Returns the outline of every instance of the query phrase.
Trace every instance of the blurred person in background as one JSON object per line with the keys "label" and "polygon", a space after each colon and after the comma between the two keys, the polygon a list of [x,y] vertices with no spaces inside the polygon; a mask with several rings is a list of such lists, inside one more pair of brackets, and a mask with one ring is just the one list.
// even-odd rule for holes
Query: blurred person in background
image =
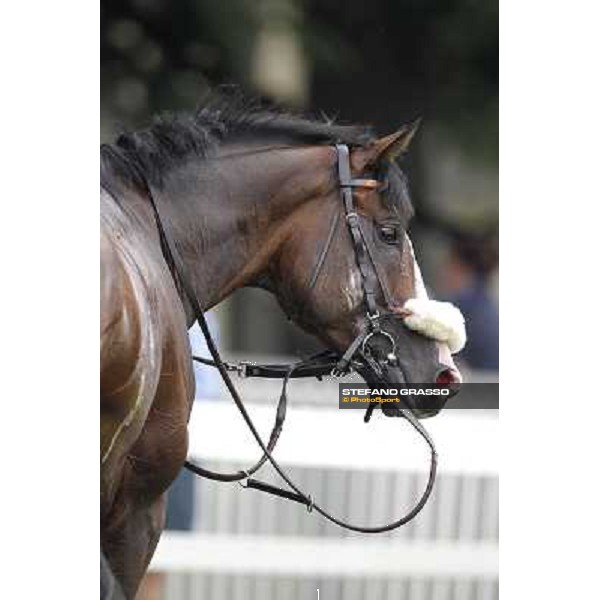
{"label": "blurred person in background", "polygon": [[[165,530],[176,531],[192,531],[194,522],[195,492],[195,475],[183,467],[179,474],[170,487],[167,493],[167,501]],[[221,380],[217,370],[194,361],[193,364],[195,380],[195,401],[210,399],[215,399],[221,397]],[[138,596],[138,600],[161,600],[164,596],[164,575],[160,573],[147,573],[142,582]],[[210,357],[204,336],[196,321],[188,332],[192,354],[197,356]],[[218,322],[214,314],[207,313],[206,318],[215,342],[219,345],[219,331]]]}
{"label": "blurred person in background", "polygon": [[440,284],[441,298],[457,305],[464,314],[467,332],[467,344],[459,356],[471,369],[493,370],[497,371],[499,367],[499,313],[497,300],[493,291],[493,278],[497,272],[498,262],[497,238],[493,235],[476,235],[453,234],[448,258],[441,271]]}

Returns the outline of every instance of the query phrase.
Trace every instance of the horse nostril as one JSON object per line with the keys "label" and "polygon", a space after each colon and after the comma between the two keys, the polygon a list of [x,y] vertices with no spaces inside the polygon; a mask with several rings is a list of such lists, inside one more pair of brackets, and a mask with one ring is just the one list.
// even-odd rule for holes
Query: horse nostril
{"label": "horse nostril", "polygon": [[436,378],[435,383],[441,385],[452,385],[459,386],[462,382],[462,378],[460,374],[456,369],[450,368],[446,368],[439,373]]}

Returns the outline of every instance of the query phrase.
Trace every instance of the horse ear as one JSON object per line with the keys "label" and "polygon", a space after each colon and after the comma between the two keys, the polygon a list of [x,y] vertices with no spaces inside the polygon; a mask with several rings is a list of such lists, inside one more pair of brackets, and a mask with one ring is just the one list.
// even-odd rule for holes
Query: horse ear
{"label": "horse ear", "polygon": [[378,139],[369,145],[355,150],[352,154],[352,166],[359,172],[368,166],[374,166],[382,162],[390,162],[402,155],[406,153],[411,142],[420,125],[421,120],[420,118],[406,125],[404,125],[394,133]]}

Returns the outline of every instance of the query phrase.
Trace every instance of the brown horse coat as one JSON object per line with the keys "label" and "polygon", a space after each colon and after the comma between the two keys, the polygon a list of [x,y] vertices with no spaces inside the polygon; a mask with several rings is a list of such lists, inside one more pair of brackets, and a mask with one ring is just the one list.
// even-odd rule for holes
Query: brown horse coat
{"label": "brown horse coat", "polygon": [[146,567],[164,524],[163,502],[155,503],[179,470],[187,452],[187,425],[194,389],[185,314],[172,278],[161,252],[157,234],[149,225],[151,218],[147,221],[131,210],[124,210],[104,189],[101,193],[101,311],[100,334],[101,357],[101,492],[102,542],[105,551],[115,546],[127,546],[129,551],[119,553],[137,562],[141,553],[145,558],[132,574],[131,565],[110,564],[127,592],[138,584],[126,580],[141,577],[140,569]]}

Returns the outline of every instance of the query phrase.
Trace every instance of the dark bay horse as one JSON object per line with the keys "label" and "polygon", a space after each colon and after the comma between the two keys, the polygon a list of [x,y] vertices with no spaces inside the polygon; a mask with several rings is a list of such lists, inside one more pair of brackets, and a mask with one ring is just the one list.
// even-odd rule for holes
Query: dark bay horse
{"label": "dark bay horse", "polygon": [[[120,136],[115,143],[101,147],[101,550],[127,598],[133,598],[152,556],[164,525],[165,491],[181,469],[187,453],[187,424],[194,396],[194,383],[187,331],[195,317],[176,272],[167,260],[149,199],[151,194],[161,204],[164,222],[188,271],[192,288],[204,308],[208,309],[242,286],[259,286],[273,293],[288,316],[330,348],[344,353],[365,321],[363,289],[348,229],[342,223],[334,143],[343,143],[349,146],[352,176],[375,178],[381,185],[354,189],[355,206],[375,264],[387,285],[386,297],[400,310],[408,299],[418,297],[424,287],[406,230],[412,213],[406,179],[393,159],[405,153],[417,127],[410,125],[379,139],[367,128],[343,126],[216,102],[193,114],[161,117],[148,129]],[[392,319],[386,328],[396,341],[398,366],[385,365],[383,380],[412,382],[461,381],[447,347],[406,327],[400,319]],[[416,416],[428,416],[427,411],[415,403]],[[383,289],[373,301],[384,306]],[[365,369],[364,379],[382,380]],[[315,263],[322,257],[314,282]]]}

